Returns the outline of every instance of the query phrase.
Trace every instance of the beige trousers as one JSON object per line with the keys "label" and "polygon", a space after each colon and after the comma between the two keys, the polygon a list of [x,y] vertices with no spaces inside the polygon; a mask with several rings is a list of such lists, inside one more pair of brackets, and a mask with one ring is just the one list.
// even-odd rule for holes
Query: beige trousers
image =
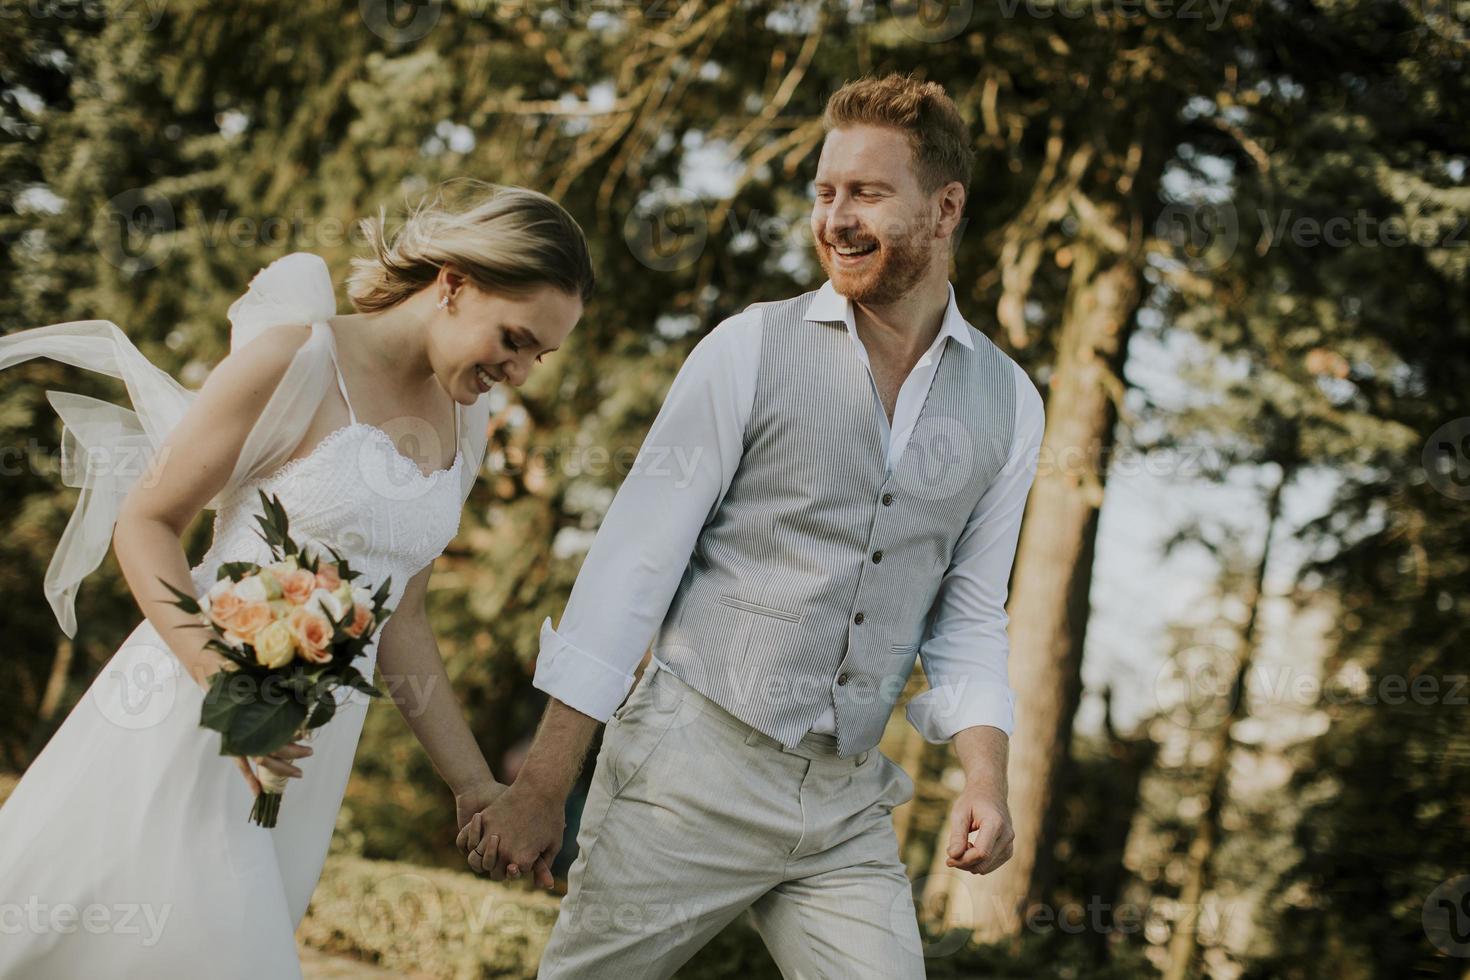
{"label": "beige trousers", "polygon": [[626,980],[668,977],[746,909],[785,978],[908,980],[925,976],[911,887],[898,856],[890,810],[911,798],[914,784],[898,765],[876,751],[839,759],[833,736],[812,734],[790,751],[746,725],[654,663],[608,723],[577,840],[581,850],[569,873],[569,888],[541,963],[539,977]]}

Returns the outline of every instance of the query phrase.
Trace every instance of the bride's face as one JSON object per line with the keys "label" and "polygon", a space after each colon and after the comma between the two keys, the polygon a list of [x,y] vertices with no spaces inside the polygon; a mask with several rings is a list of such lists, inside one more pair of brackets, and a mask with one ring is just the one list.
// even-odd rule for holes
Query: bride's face
{"label": "bride's face", "polygon": [[551,286],[538,287],[535,291],[518,296],[489,293],[464,280],[447,308],[435,310],[431,336],[431,361],[442,385],[460,404],[471,405],[497,382],[519,387],[547,354],[559,348],[578,321],[583,309],[580,299]]}

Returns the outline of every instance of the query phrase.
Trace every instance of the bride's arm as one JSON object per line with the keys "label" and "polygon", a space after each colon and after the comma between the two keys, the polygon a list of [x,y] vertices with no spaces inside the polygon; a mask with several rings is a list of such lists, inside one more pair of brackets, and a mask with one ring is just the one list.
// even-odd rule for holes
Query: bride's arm
{"label": "bride's arm", "polygon": [[181,537],[193,520],[228,481],[246,439],[311,328],[304,325],[284,325],[268,329],[250,343],[223,359],[216,367],[181,420],[160,447],[148,471],[142,475],[122,503],[113,537],[114,550],[128,585],[142,612],[194,680],[204,688],[225,659],[204,647],[209,634],[198,626],[198,619],[175,606],[159,578],[185,593],[195,594]]}
{"label": "bride's arm", "polygon": [[462,824],[492,800],[503,788],[494,778],[456,700],[425,609],[425,599],[432,563],[413,576],[379,637],[378,662],[386,690],[439,773],[455,795]]}

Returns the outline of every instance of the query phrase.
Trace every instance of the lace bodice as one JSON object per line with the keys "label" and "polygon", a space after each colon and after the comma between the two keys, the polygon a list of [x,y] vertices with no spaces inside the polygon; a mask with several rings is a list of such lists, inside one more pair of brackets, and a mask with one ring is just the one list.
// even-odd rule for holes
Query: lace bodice
{"label": "lace bodice", "polygon": [[[292,539],[325,553],[328,544],[365,575],[361,582],[375,588],[391,576],[388,606],[396,609],[408,580],[437,557],[458,532],[461,511],[460,476],[465,457],[458,452],[451,467],[425,475],[417,463],[400,453],[385,430],[356,420],[328,434],[308,455],[289,461],[271,474],[239,485],[216,511],[213,541],[206,555],[191,571],[195,587],[201,593],[216,581],[219,564],[227,561],[270,561],[269,549],[259,535],[260,491],[278,496],[288,515]],[[376,643],[368,650],[376,663]]]}

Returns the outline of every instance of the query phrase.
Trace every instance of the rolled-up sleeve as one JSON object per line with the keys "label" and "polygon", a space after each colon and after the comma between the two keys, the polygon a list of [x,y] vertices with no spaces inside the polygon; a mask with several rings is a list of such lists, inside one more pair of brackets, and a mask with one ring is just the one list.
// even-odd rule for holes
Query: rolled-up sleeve
{"label": "rolled-up sleeve", "polygon": [[547,618],[542,625],[533,685],[576,710],[605,723],[627,695],[636,669],[668,610],[701,531],[716,512],[739,465],[754,398],[762,317],[758,306],[723,321],[696,345],[681,367],[629,473],[617,491],[578,574],[558,628]]}
{"label": "rolled-up sleeve", "polygon": [[930,688],[910,701],[905,716],[926,740],[936,743],[947,741],[964,728],[989,724],[1010,736],[1015,726],[1015,698],[1006,674],[1009,651],[1005,605],[1023,512],[1036,471],[1044,425],[1044,404],[1038,391],[1019,365],[1014,365],[1017,389],[1015,426],[1007,463],[978,502],[958,540],[936,600],[930,629],[918,652]]}

